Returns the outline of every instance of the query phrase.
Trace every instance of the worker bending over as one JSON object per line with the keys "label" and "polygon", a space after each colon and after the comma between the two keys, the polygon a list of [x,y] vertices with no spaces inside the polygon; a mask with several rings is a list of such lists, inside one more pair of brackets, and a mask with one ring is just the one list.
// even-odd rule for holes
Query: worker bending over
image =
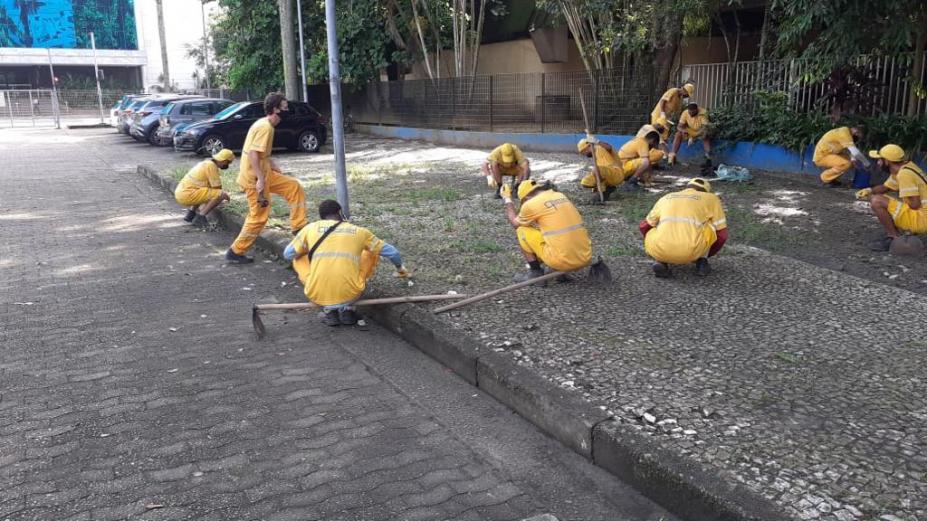
{"label": "worker bending over", "polygon": [[355,325],[360,318],[353,305],[361,296],[369,279],[373,276],[380,256],[388,258],[397,269],[396,277],[408,278],[411,273],[403,266],[401,257],[397,249],[373,235],[370,231],[345,221],[340,204],[333,200],[324,200],[319,206],[320,221],[313,222],[303,228],[285,249],[284,257],[292,262],[308,300],[322,307],[324,312],[323,322],[328,326]]}
{"label": "worker bending over", "polygon": [[658,147],[650,150],[649,155],[650,162],[652,169],[657,167],[662,160],[666,155],[667,151],[667,141],[669,138],[669,126],[659,122],[654,124],[646,124],[642,126],[634,137],[641,138],[646,138],[646,135],[652,132],[656,132],[659,136],[659,140]]}
{"label": "worker bending over", "polygon": [[501,191],[507,219],[515,229],[521,250],[529,268],[527,272],[516,275],[515,282],[521,282],[544,275],[541,264],[545,264],[554,270],[561,271],[574,271],[589,265],[592,254],[591,242],[580,213],[565,195],[552,189],[549,184],[541,185],[534,180],[527,180],[519,185],[517,194],[520,201],[520,211],[516,213],[512,199],[512,194],[508,186],[504,186]]}
{"label": "worker bending over", "polygon": [[175,199],[179,204],[189,207],[183,220],[199,227],[205,227],[208,223],[206,216],[223,202],[230,199],[228,193],[222,190],[221,176],[219,170],[226,170],[235,158],[234,153],[227,149],[222,149],[210,158],[199,163],[189,170],[178,184],[175,190]]}
{"label": "worker bending over", "polygon": [[[659,134],[654,130],[643,137],[636,137],[628,141],[616,152],[610,144],[602,142],[591,136],[578,142],[577,147],[579,153],[587,157],[595,156],[592,172],[586,175],[581,181],[581,186],[597,191],[602,192],[606,201],[617,186],[622,185],[623,190],[630,191],[639,190],[639,182],[649,175],[652,167],[651,152],[659,146]],[[597,186],[596,173],[601,181],[601,185]]]}
{"label": "worker bending over", "polygon": [[711,270],[707,258],[718,253],[727,239],[726,217],[719,197],[711,192],[710,182],[700,178],[694,178],[688,182],[685,189],[662,196],[639,226],[644,238],[645,251],[655,262],[652,267],[656,277],[666,278],[671,276],[670,263],[679,265],[696,262],[696,273],[700,276],[708,275]]}
{"label": "worker bending over", "polygon": [[528,160],[520,149],[515,144],[504,143],[493,150],[482,165],[482,172],[490,186],[496,189],[495,198],[501,198],[499,191],[503,183],[502,176],[510,176],[516,192],[518,184],[530,178],[530,165]]}
{"label": "worker bending over", "polygon": [[668,127],[672,125],[671,120],[677,116],[683,107],[683,98],[690,98],[694,95],[695,87],[692,83],[685,83],[682,87],[668,89],[661,97],[651,114],[650,123],[653,124],[660,123]]}
{"label": "worker bending over", "polygon": [[[877,150],[870,151],[869,156],[878,160],[878,166],[890,174],[884,184],[871,188],[866,188],[857,192],[857,198],[862,199],[870,198],[870,206],[885,231],[886,236],[870,245],[873,251],[889,251],[893,240],[899,237],[899,230],[915,234],[927,234],[927,209],[923,206],[927,195],[927,175],[912,161],[905,161],[905,151],[900,147],[890,143]],[[897,190],[900,200],[884,194]]]}
{"label": "worker bending over", "polygon": [[841,184],[838,179],[855,163],[858,167],[866,169],[871,165],[855,145],[855,140],[863,138],[864,128],[861,124],[851,127],[841,127],[833,129],[825,133],[815,146],[813,157],[813,161],[816,166],[827,169],[820,174],[821,180],[825,187],[840,187]]}
{"label": "worker bending over", "polygon": [[270,215],[270,194],[277,194],[283,197],[289,205],[291,229],[295,235],[306,223],[305,194],[301,185],[296,179],[282,174],[280,169],[271,158],[274,140],[274,129],[288,114],[288,103],[284,95],[279,93],[272,93],[265,96],[264,107],[266,117],[259,119],[251,125],[242,148],[241,166],[238,181],[247,198],[249,211],[239,235],[226,253],[226,260],[234,263],[245,264],[253,262],[253,258],[245,256],[263,229]]}
{"label": "worker bending over", "polygon": [[693,145],[696,139],[702,139],[704,154],[704,161],[702,168],[702,175],[710,175],[712,166],[711,159],[712,142],[707,134],[709,121],[706,110],[698,106],[696,102],[692,101],[687,104],[687,109],[681,114],[671,151],[668,157],[668,164],[672,165],[676,163],[676,158],[684,136],[687,138],[689,146]]}

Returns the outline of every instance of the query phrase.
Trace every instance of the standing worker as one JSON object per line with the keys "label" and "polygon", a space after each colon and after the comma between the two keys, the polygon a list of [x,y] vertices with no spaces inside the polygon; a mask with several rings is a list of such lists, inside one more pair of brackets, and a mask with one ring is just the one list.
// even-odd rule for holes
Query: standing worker
{"label": "standing worker", "polygon": [[496,189],[495,198],[501,198],[499,191],[503,183],[502,176],[511,176],[513,183],[513,189],[517,191],[518,184],[530,178],[530,165],[528,160],[520,149],[515,144],[504,143],[492,151],[482,165],[482,172],[490,186]]}
{"label": "standing worker", "polygon": [[[885,237],[872,244],[871,249],[875,251],[889,251],[893,241],[899,237],[899,230],[915,234],[927,234],[927,209],[923,206],[927,197],[927,175],[912,161],[905,161],[905,152],[899,145],[889,144],[878,150],[869,151],[869,156],[878,160],[878,166],[890,174],[885,183],[872,188],[866,188],[857,192],[857,198],[862,199],[870,198],[870,206],[885,231]],[[888,191],[897,191],[901,200],[885,195]]]}
{"label": "standing worker", "polygon": [[226,170],[235,158],[234,153],[227,149],[222,149],[210,158],[199,163],[189,170],[178,184],[175,190],[175,200],[181,205],[190,207],[183,221],[189,222],[198,227],[205,227],[208,223],[206,216],[220,204],[230,199],[228,193],[222,190],[222,184],[219,170]]}
{"label": "standing worker", "polygon": [[271,158],[274,139],[274,128],[288,115],[288,102],[282,93],[271,93],[266,96],[264,102],[265,117],[257,120],[249,129],[242,149],[241,166],[237,181],[245,193],[248,201],[249,211],[239,235],[226,253],[225,258],[231,262],[241,264],[253,263],[253,258],[245,256],[263,229],[270,215],[270,194],[277,194],[285,198],[289,206],[291,229],[295,235],[306,223],[305,194],[299,181],[283,174]]}
{"label": "standing worker", "polygon": [[361,296],[369,279],[373,276],[380,257],[387,257],[397,269],[396,276],[405,279],[411,275],[403,265],[400,254],[396,248],[373,235],[369,230],[346,222],[340,204],[333,200],[324,200],[319,206],[320,220],[305,226],[284,250],[284,257],[292,262],[308,300],[324,308],[324,324],[331,326],[356,324],[360,318],[353,305]]}
{"label": "standing worker", "polygon": [[661,97],[651,114],[650,123],[653,124],[660,123],[668,127],[671,126],[671,120],[675,118],[683,108],[683,98],[691,98],[694,94],[695,88],[694,84],[686,82],[682,87],[668,89]]}
{"label": "standing worker", "polygon": [[832,188],[842,186],[838,179],[855,163],[858,167],[868,169],[869,163],[856,146],[854,141],[863,138],[864,128],[861,124],[850,127],[839,127],[826,132],[818,142],[814,150],[813,161],[816,166],[827,169],[821,173],[820,177],[824,187]]}
{"label": "standing worker", "polygon": [[[622,185],[622,189],[628,191],[634,191],[639,189],[639,182],[651,171],[651,151],[657,148],[659,143],[659,134],[655,131],[649,133],[644,137],[635,137],[623,145],[617,152],[607,143],[601,142],[593,136],[580,140],[577,145],[578,152],[587,157],[593,157],[593,148],[595,156],[593,167],[593,171],[582,178],[580,185],[598,192],[602,192],[605,200],[609,198],[617,186]],[[597,186],[596,173],[600,179],[602,186]],[[592,199],[597,202],[597,195]]]}
{"label": "standing worker", "polygon": [[690,101],[687,106],[687,109],[681,114],[676,134],[675,134],[671,152],[669,153],[668,164],[673,165],[676,161],[676,157],[684,135],[688,138],[688,145],[692,145],[696,139],[702,139],[705,160],[702,167],[702,175],[710,175],[712,166],[710,154],[712,149],[712,143],[707,134],[709,120],[705,109],[698,106],[696,102]]}
{"label": "standing worker", "polygon": [[527,180],[519,186],[517,195],[520,201],[520,211],[516,213],[513,202],[510,187],[504,186],[501,191],[507,219],[515,229],[521,250],[529,268],[527,272],[516,275],[515,282],[521,282],[544,275],[542,263],[557,271],[573,271],[589,265],[592,254],[591,242],[580,213],[564,194],[551,189],[549,185],[540,185],[534,180]]}
{"label": "standing worker", "polygon": [[671,276],[670,264],[687,264],[695,262],[697,275],[706,277],[711,271],[707,258],[718,253],[727,239],[726,217],[719,197],[711,192],[710,182],[700,178],[694,178],[688,182],[685,189],[663,196],[640,224],[640,230],[644,237],[645,252],[655,261],[652,268],[656,277],[666,278]]}

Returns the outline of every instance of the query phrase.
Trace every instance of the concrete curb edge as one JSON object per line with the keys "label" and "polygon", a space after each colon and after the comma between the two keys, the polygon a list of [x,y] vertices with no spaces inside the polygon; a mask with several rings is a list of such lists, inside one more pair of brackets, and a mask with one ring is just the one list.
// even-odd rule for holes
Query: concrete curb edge
{"label": "concrete curb edge", "polygon": [[[385,328],[397,334],[423,352],[527,419],[545,433],[629,484],[668,510],[688,521],[784,521],[794,518],[772,502],[741,485],[725,481],[696,462],[670,452],[646,436],[624,426],[574,393],[568,392],[502,355],[489,351],[480,343],[441,321],[426,307],[407,305],[367,309],[366,314]],[[255,243],[258,247],[279,257],[290,240],[286,233],[265,229]],[[140,164],[136,171],[172,194],[178,182]],[[240,230],[244,219],[218,210],[219,219],[231,232]]]}

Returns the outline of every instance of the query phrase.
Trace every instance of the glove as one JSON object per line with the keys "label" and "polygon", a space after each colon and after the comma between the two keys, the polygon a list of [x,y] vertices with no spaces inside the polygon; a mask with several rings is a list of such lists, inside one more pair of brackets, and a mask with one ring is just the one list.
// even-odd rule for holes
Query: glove
{"label": "glove", "polygon": [[487,184],[489,187],[494,189],[498,187],[498,185],[494,178],[490,175],[487,175],[486,178]]}
{"label": "glove", "polygon": [[691,146],[694,144],[695,140],[695,138],[693,137],[689,137],[687,141],[687,143],[690,147]]}
{"label": "glove", "polygon": [[512,187],[508,184],[503,184],[500,190],[500,195],[506,204],[512,202]]}
{"label": "glove", "polygon": [[401,265],[394,274],[395,277],[405,280],[411,277],[411,272],[403,265]]}
{"label": "glove", "polygon": [[870,188],[865,188],[856,192],[856,199],[859,200],[865,200],[869,198],[872,194],[872,189]]}
{"label": "glove", "polygon": [[667,119],[667,116],[665,112],[661,112],[660,115],[661,118],[663,119]]}

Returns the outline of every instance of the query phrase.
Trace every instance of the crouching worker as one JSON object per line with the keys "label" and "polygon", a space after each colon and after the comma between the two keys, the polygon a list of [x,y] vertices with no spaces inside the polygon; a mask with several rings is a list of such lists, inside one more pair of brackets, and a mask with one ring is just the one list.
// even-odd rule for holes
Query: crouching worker
{"label": "crouching worker", "polygon": [[683,137],[687,137],[687,145],[692,146],[697,138],[703,141],[704,161],[701,166],[703,175],[710,174],[712,167],[711,156],[712,142],[707,133],[709,121],[706,110],[700,107],[694,102],[690,102],[687,106],[686,110],[682,112],[671,150],[668,157],[668,164],[673,165],[676,161],[676,157],[681,146]]}
{"label": "crouching worker", "polygon": [[175,191],[175,199],[179,204],[189,207],[183,220],[199,227],[205,227],[208,223],[206,216],[220,204],[230,199],[228,193],[222,190],[222,184],[219,170],[226,170],[235,158],[234,153],[227,149],[222,149],[209,159],[203,161],[194,166],[180,181]]}
{"label": "crouching worker", "polygon": [[320,202],[319,210],[320,220],[309,224],[300,231],[284,251],[284,258],[293,261],[293,266],[304,288],[304,292],[309,301],[323,308],[325,324],[331,326],[356,324],[360,318],[353,305],[361,296],[369,279],[373,276],[380,257],[386,257],[397,269],[396,277],[407,278],[411,275],[403,265],[398,250],[375,236],[368,230],[345,221],[340,205],[334,199]]}
{"label": "crouching worker", "polygon": [[644,237],[645,252],[656,262],[652,266],[655,276],[662,278],[671,276],[669,264],[681,265],[696,262],[696,273],[700,276],[708,275],[711,270],[707,258],[717,254],[727,240],[726,218],[720,199],[712,193],[710,183],[702,178],[694,178],[688,182],[686,188],[681,191],[668,194],[659,199],[646,218],[640,224],[640,229]]}
{"label": "crouching worker", "polygon": [[[890,174],[884,184],[871,188],[862,189],[857,194],[857,198],[862,199],[870,198],[870,206],[885,231],[885,237],[870,245],[873,251],[889,251],[893,240],[899,238],[899,230],[915,234],[927,234],[927,208],[923,205],[927,195],[927,175],[912,161],[905,161],[905,152],[900,146],[889,144],[876,151],[870,151],[869,156],[878,160],[878,166]],[[901,201],[885,194],[891,191],[897,191]]]}
{"label": "crouching worker", "polygon": [[482,165],[482,173],[486,178],[489,186],[496,189],[495,198],[501,198],[499,191],[503,181],[502,176],[510,176],[516,191],[518,184],[530,178],[530,163],[521,150],[515,145],[508,143],[504,143],[493,150]]}
{"label": "crouching worker", "polygon": [[[651,157],[651,152],[658,147],[660,138],[658,132],[652,130],[643,137],[636,137],[627,142],[617,152],[608,143],[604,143],[591,136],[578,142],[577,147],[578,152],[587,157],[594,157],[593,171],[584,177],[580,182],[581,186],[602,192],[606,201],[618,186],[622,186],[622,190],[633,191],[640,189],[639,181],[645,180],[652,168]],[[597,187],[596,174],[597,174],[602,185]]]}
{"label": "crouching worker", "polygon": [[516,275],[515,282],[521,282],[544,275],[542,263],[557,271],[574,271],[589,265],[592,254],[591,242],[580,213],[565,195],[552,189],[549,184],[541,185],[534,180],[527,180],[519,185],[517,194],[521,204],[519,212],[515,211],[510,188],[506,185],[501,190],[506,216],[511,225],[515,228],[520,248],[529,268],[527,272]]}
{"label": "crouching worker", "polygon": [[817,166],[825,169],[820,175],[823,186],[829,188],[837,188],[842,187],[839,178],[855,164],[859,168],[865,169],[869,168],[869,163],[856,146],[854,141],[863,138],[865,128],[861,125],[856,125],[852,127],[841,127],[833,129],[825,133],[815,146],[813,157],[813,163]]}

